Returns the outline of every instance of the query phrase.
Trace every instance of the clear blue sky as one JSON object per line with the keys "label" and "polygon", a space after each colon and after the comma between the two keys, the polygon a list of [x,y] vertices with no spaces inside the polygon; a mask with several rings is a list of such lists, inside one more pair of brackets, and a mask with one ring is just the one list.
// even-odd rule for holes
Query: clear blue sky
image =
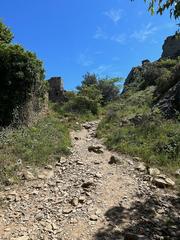
{"label": "clear blue sky", "polygon": [[11,29],[15,34],[14,42],[22,44],[27,49],[36,52],[37,56],[43,61],[46,72],[46,80],[52,76],[63,76],[66,89],[73,89],[82,81],[82,75],[88,71],[97,73],[102,76],[117,76],[126,77],[132,67],[141,64],[141,60],[146,59],[154,60],[160,57],[162,50],[162,44],[165,37],[174,33],[176,29],[175,23],[169,17],[167,13],[163,16],[151,16],[148,12],[143,0],[135,0],[133,3],[128,0],[0,0],[0,17]]}

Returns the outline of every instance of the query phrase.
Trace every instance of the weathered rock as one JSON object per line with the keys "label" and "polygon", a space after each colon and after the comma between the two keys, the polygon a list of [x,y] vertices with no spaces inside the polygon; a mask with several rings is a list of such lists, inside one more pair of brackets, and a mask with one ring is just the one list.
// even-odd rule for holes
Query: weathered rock
{"label": "weathered rock", "polygon": [[52,170],[45,169],[43,170],[39,173],[38,174],[38,178],[41,179],[49,179],[53,177],[54,175],[54,171]]}
{"label": "weathered rock", "polygon": [[48,165],[44,167],[46,168],[44,169],[52,170],[53,168],[53,166],[52,165]]}
{"label": "weathered rock", "polygon": [[133,157],[133,160],[138,161],[142,161],[142,158],[135,156],[137,157]]}
{"label": "weathered rock", "polygon": [[82,125],[86,130],[87,128],[87,130],[91,128],[93,126],[89,123],[86,123]]}
{"label": "weathered rock", "polygon": [[70,208],[65,208],[65,210],[64,208],[62,212],[65,214],[68,214],[72,212],[72,209]]}
{"label": "weathered rock", "polygon": [[90,216],[90,220],[93,221],[97,221],[98,220],[98,216],[94,214]]}
{"label": "weathered rock", "polygon": [[79,201],[77,197],[76,197],[71,200],[71,204],[74,206],[77,206]]}
{"label": "weathered rock", "polygon": [[109,162],[107,163],[112,164],[117,164],[121,162],[121,159],[119,157],[112,155],[110,158]]}
{"label": "weathered rock", "polygon": [[82,203],[84,203],[86,199],[86,197],[84,196],[80,196],[79,198],[79,202]]}
{"label": "weathered rock", "polygon": [[24,170],[22,174],[22,177],[23,179],[31,181],[31,180],[35,180],[35,177],[30,171]]}
{"label": "weathered rock", "polygon": [[124,239],[125,240],[147,240],[149,239],[144,236],[145,235],[140,235],[131,233],[126,233]]}
{"label": "weathered rock", "polygon": [[177,176],[180,176],[180,169],[177,169],[175,172],[176,177]]}
{"label": "weathered rock", "polygon": [[175,183],[174,181],[169,178],[165,178],[158,176],[160,177],[157,177],[153,179],[153,183],[158,187],[161,188],[170,187],[174,187]]}
{"label": "weathered rock", "polygon": [[180,39],[174,35],[172,36],[167,37],[167,38],[164,43],[163,48],[162,58],[166,58],[168,57],[173,58],[179,56],[180,56]]}
{"label": "weathered rock", "polygon": [[156,176],[160,175],[160,170],[156,168],[150,168],[149,167],[148,172],[151,176]]}
{"label": "weathered rock", "polygon": [[85,182],[81,185],[83,189],[87,189],[93,186],[94,186],[94,182],[91,180],[86,182]]}
{"label": "weathered rock", "polygon": [[142,162],[140,163],[136,166],[136,168],[137,170],[141,172],[142,172],[146,171],[146,167],[144,163]]}
{"label": "weathered rock", "polygon": [[88,149],[89,152],[93,152],[99,154],[103,153],[103,150],[101,145],[96,145],[98,146],[89,146]]}

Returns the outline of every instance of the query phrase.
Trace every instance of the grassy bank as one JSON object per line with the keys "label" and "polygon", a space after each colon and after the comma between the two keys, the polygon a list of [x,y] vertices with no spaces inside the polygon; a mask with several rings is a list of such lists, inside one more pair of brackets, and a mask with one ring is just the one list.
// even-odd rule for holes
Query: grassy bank
{"label": "grassy bank", "polygon": [[127,154],[141,157],[145,161],[148,166],[156,166],[169,173],[174,174],[175,170],[180,167],[180,126],[178,118],[169,120],[163,118],[163,117],[157,108],[151,109],[151,104],[153,100],[153,94],[154,90],[152,86],[144,91],[138,91],[115,102],[108,106],[106,114],[99,126],[97,134],[99,138],[103,138],[108,148]]}
{"label": "grassy bank", "polygon": [[59,156],[68,154],[69,152],[70,140],[68,127],[64,123],[60,121],[59,117],[55,112],[51,112],[48,116],[38,121],[37,123],[30,127],[22,127],[18,129],[14,129],[6,128],[0,132],[0,180],[2,184],[8,182],[8,179],[15,180],[16,178],[16,173],[19,168],[19,163],[22,162],[22,165],[25,166],[37,167],[42,166],[48,163],[52,163],[57,155]]}

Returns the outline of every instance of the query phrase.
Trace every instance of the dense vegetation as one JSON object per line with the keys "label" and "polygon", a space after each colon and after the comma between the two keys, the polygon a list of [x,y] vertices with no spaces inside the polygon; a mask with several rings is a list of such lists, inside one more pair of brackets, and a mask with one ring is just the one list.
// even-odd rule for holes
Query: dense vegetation
{"label": "dense vegetation", "polygon": [[37,59],[36,55],[26,50],[19,45],[15,45],[11,44],[13,36],[9,29],[0,21],[0,76],[1,80],[0,85],[0,126],[6,126],[12,123],[15,118],[20,122],[28,120],[32,112],[37,112],[41,110],[43,103],[46,90],[46,86],[44,79],[44,71],[43,67],[42,62]]}
{"label": "dense vegetation", "polygon": [[61,108],[61,113],[65,112],[66,113],[76,114],[83,115],[85,114],[97,116],[101,108],[119,97],[119,86],[116,84],[122,79],[118,78],[112,79],[107,78],[103,79],[98,79],[98,77],[94,74],[93,74],[88,73],[83,76],[83,80],[80,86],[77,87],[77,91],[75,92],[68,92],[66,93],[66,97],[67,101],[65,102]]}
{"label": "dense vegetation", "polygon": [[141,67],[134,68],[131,72],[125,83],[125,87],[121,96],[118,100],[110,104],[107,108],[107,112],[100,125],[98,131],[98,136],[103,137],[105,142],[109,148],[128,154],[141,157],[149,166],[156,165],[172,172],[180,165],[180,119],[179,92],[177,92],[177,98],[176,100],[175,90],[179,89],[179,69],[180,59],[178,58],[173,60],[169,59],[162,59],[159,61],[152,63],[147,63]]}

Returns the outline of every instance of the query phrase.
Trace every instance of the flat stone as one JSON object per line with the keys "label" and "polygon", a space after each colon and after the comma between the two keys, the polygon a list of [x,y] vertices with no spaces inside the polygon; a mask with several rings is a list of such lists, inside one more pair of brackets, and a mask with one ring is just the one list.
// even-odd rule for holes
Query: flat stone
{"label": "flat stone", "polygon": [[68,214],[72,212],[72,209],[70,208],[65,208],[65,210],[64,208],[62,212],[65,214]]}
{"label": "flat stone", "polygon": [[54,175],[54,171],[52,170],[45,169],[39,173],[38,176],[39,179],[49,179],[53,177]]}
{"label": "flat stone", "polygon": [[131,233],[126,233],[124,239],[125,240],[147,240],[149,239],[144,236],[145,235],[140,235]]}
{"label": "flat stone", "polygon": [[94,214],[90,216],[90,220],[93,221],[97,221],[98,220],[98,216]]}
{"label": "flat stone", "polygon": [[169,178],[165,178],[157,177],[153,179],[153,183],[158,187],[161,188],[170,187],[174,187],[175,183],[174,181]]}

